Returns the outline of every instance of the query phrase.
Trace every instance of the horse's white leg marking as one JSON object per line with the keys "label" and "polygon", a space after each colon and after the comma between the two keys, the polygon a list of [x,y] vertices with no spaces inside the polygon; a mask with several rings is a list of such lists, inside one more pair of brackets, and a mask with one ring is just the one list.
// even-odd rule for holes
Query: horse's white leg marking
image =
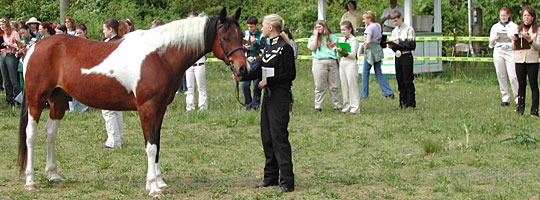
{"label": "horse's white leg marking", "polygon": [[27,190],[30,190],[35,189],[34,174],[33,163],[33,159],[34,147],[36,142],[37,136],[37,123],[33,117],[29,114],[28,115],[28,123],[26,129],[27,139],[26,137],[27,149],[27,163],[25,172],[26,176],[26,181],[25,185]]}
{"label": "horse's white leg marking", "polygon": [[46,170],[48,177],[49,181],[57,182],[61,182],[62,178],[57,174],[57,163],[55,149],[55,143],[58,130],[58,126],[60,122],[60,120],[53,120],[49,118],[46,123],[45,126],[46,137],[47,155],[47,162],[45,170]]}
{"label": "horse's white leg marking", "polygon": [[163,180],[163,179],[161,175],[161,168],[159,162],[157,163],[155,163],[155,168],[157,180],[157,183],[158,187],[162,189],[167,187],[167,185]]}
{"label": "horse's white leg marking", "polygon": [[158,186],[157,182],[156,169],[156,163],[155,161],[157,153],[157,145],[153,144],[147,143],[146,149],[148,160],[148,169],[147,176],[146,189],[150,191],[148,196],[157,196],[161,195],[161,190]]}

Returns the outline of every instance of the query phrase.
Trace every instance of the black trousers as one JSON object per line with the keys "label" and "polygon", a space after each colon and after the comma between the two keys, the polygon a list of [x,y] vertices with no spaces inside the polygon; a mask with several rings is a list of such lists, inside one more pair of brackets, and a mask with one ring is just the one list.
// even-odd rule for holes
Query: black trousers
{"label": "black trousers", "polygon": [[399,95],[400,107],[416,107],[415,94],[415,89],[413,81],[414,80],[413,67],[413,58],[412,54],[408,53],[409,54],[403,54],[400,58],[396,57],[395,63],[396,77],[398,84],[398,89],[400,93]]}
{"label": "black trousers", "polygon": [[538,114],[539,96],[538,81],[538,77],[539,63],[516,63],[515,65],[519,88],[518,86],[518,104],[524,106],[525,104],[527,77],[529,78],[529,83],[531,88],[532,96],[531,114]]}
{"label": "black trousers", "polygon": [[274,184],[279,183],[280,186],[284,186],[290,189],[294,189],[294,178],[291,151],[291,146],[288,139],[289,133],[287,129],[289,120],[289,108],[292,101],[290,91],[290,86],[288,89],[275,87],[271,89],[265,88],[261,112],[261,137],[266,160],[264,171],[264,182]]}

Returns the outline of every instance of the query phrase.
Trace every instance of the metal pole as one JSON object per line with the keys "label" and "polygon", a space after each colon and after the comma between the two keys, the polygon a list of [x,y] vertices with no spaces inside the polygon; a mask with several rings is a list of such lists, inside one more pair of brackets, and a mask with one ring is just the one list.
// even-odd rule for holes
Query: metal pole
{"label": "metal pole", "polygon": [[472,4],[472,0],[468,0],[468,21],[469,39],[469,50],[473,58],[474,56],[475,58],[475,54],[473,49],[471,37],[472,37],[472,9],[473,5]]}
{"label": "metal pole", "polygon": [[326,0],[318,0],[318,20],[325,20],[326,18]]}

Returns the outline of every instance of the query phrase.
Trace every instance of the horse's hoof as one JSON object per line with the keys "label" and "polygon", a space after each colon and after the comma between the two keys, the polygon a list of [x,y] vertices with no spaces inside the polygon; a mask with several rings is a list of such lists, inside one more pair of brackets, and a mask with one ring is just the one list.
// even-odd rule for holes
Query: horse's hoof
{"label": "horse's hoof", "polygon": [[162,192],[160,191],[157,191],[149,193],[149,196],[153,198],[158,198],[158,199],[162,197]]}
{"label": "horse's hoof", "polygon": [[165,184],[166,185],[162,185],[158,187],[161,189],[167,189],[169,186]]}
{"label": "horse's hoof", "polygon": [[36,185],[25,185],[25,190],[30,191],[35,191],[36,189]]}

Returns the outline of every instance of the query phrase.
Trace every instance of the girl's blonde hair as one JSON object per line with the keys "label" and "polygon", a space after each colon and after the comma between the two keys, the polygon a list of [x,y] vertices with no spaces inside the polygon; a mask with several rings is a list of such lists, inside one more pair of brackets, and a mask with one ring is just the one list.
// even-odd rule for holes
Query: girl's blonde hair
{"label": "girl's blonde hair", "polygon": [[375,22],[375,14],[371,11],[367,10],[369,11],[363,12],[365,13],[361,16],[364,17],[362,18],[369,19],[373,22]]}
{"label": "girl's blonde hair", "polygon": [[275,14],[269,14],[271,15],[266,15],[263,19],[263,23],[267,23],[279,32],[281,37],[283,38],[286,43],[290,45],[290,43],[289,39],[287,35],[284,31],[284,22],[283,18],[279,15]]}

